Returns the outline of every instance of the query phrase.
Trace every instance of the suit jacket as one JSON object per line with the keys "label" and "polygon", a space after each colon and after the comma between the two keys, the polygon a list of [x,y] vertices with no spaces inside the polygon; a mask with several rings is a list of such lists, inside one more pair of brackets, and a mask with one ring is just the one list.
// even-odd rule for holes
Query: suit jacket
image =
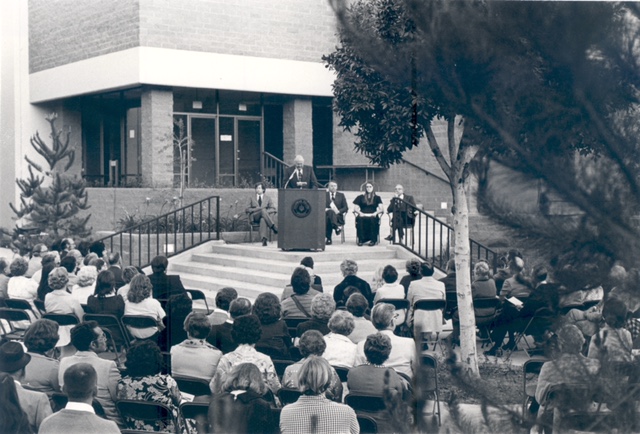
{"label": "suit jacket", "polygon": [[296,170],[295,166],[291,166],[285,170],[283,181],[283,185],[287,188],[295,189],[296,188],[300,188],[296,182],[305,182],[306,184],[301,187],[301,188],[314,189],[318,189],[319,185],[312,167],[310,166],[304,165],[302,170],[303,172],[302,179],[298,180],[294,172]]}
{"label": "suit jacket", "polygon": [[[409,204],[415,207],[416,205],[414,198],[410,195],[404,194],[403,197],[404,201],[399,201],[398,209],[398,213],[392,217],[395,220],[400,219],[404,222],[406,226],[412,226],[415,218],[413,213],[413,209],[407,205]],[[394,197],[391,200],[387,210],[388,213],[394,213],[394,202],[398,201],[398,198]]]}
{"label": "suit jacket", "polygon": [[156,274],[153,273],[148,276],[153,286],[153,299],[167,299],[174,295],[184,292],[185,290],[181,281],[180,276],[176,275]]}
{"label": "suit jacket", "polygon": [[[348,205],[345,196],[342,192],[336,192],[335,194],[334,203],[338,209],[339,213],[344,214],[348,212]],[[331,203],[330,194],[328,190],[326,193],[326,208],[329,208]]]}
{"label": "suit jacket", "polygon": [[107,420],[89,412],[76,410],[63,409],[58,412],[46,418],[41,425],[39,432],[41,434],[56,434],[60,433],[73,434],[119,434],[120,430],[115,422]]}
{"label": "suit jacket", "polygon": [[122,272],[122,268],[118,266],[112,266],[108,268],[108,271],[110,271],[113,273],[115,282],[115,288],[117,289],[125,285],[126,283],[123,278]]}
{"label": "suit jacket", "polygon": [[47,396],[45,393],[25,389],[16,381],[16,389],[21,408],[26,413],[28,420],[33,432],[38,432],[38,430],[45,418],[46,418],[52,414],[52,409]]}
{"label": "suit jacket", "polygon": [[249,214],[257,211],[261,209],[266,209],[269,214],[273,214],[277,212],[277,210],[271,197],[266,194],[263,194],[262,203],[262,207],[258,203],[257,194],[253,194],[251,197],[249,207],[244,211]]}

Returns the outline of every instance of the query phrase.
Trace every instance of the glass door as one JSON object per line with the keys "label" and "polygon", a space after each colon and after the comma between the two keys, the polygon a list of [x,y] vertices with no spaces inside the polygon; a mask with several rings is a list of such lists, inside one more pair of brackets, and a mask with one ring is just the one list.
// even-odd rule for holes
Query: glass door
{"label": "glass door", "polygon": [[210,187],[215,185],[216,181],[216,121],[215,117],[196,117],[192,116],[190,120],[190,132],[193,143],[191,154],[189,176],[189,187]]}
{"label": "glass door", "polygon": [[220,128],[219,145],[219,179],[218,181],[221,186],[234,186],[236,183],[236,148],[235,143],[236,139],[235,128],[235,117],[220,116],[219,121]]}
{"label": "glass door", "polygon": [[260,160],[261,138],[261,120],[237,118],[237,155],[238,177],[236,185],[252,185],[260,180]]}

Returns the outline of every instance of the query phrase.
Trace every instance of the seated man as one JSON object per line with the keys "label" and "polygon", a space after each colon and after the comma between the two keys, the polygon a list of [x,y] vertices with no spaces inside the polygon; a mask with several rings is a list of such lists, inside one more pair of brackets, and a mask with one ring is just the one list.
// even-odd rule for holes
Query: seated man
{"label": "seated man", "polygon": [[154,257],[151,263],[152,273],[149,278],[153,287],[153,292],[152,297],[155,299],[168,300],[171,296],[186,292],[179,275],[167,275],[166,271],[168,267],[168,260],[166,256],[160,255],[155,257]]}
{"label": "seated man", "polygon": [[64,409],[46,418],[41,424],[39,433],[106,433],[118,434],[120,431],[116,423],[97,416],[92,405],[93,399],[97,394],[97,372],[91,364],[85,363],[77,363],[66,370],[64,374],[64,385],[63,389],[68,398],[68,402]]}
{"label": "seated man", "polygon": [[276,208],[271,198],[265,194],[266,189],[263,183],[260,182],[255,185],[255,195],[251,197],[250,205],[245,211],[248,215],[248,219],[251,224],[255,223],[259,223],[259,232],[263,246],[267,246],[267,241],[269,234],[269,230],[272,230],[276,235],[278,232],[275,222]]}
{"label": "seated man", "polygon": [[328,185],[328,190],[326,194],[326,206],[325,210],[326,214],[326,244],[332,244],[332,232],[335,230],[336,235],[340,235],[341,231],[340,226],[344,225],[344,214],[348,211],[348,207],[346,199],[343,193],[337,191],[337,183],[332,181]]}
{"label": "seated man", "polygon": [[389,241],[393,240],[395,231],[397,231],[401,243],[404,235],[404,228],[413,227],[415,220],[415,216],[416,212],[414,208],[416,205],[413,196],[404,194],[403,186],[398,184],[395,188],[395,195],[387,209],[388,213],[392,214],[391,223],[392,221],[392,229],[391,233],[388,237],[384,238]]}

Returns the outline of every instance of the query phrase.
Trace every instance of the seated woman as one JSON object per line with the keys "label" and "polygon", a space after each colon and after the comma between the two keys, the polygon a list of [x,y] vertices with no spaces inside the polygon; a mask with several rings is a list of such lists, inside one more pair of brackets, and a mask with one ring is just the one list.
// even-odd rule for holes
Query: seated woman
{"label": "seated woman", "polygon": [[298,387],[302,394],[296,402],[285,406],[282,410],[280,418],[280,432],[284,434],[315,433],[347,433],[355,434],[360,432],[356,415],[354,410],[346,405],[330,401],[325,395],[326,390],[331,386],[333,375],[330,364],[323,358],[315,356],[309,356],[300,369],[298,376]]}
{"label": "seated woman", "polygon": [[371,246],[375,245],[379,238],[379,221],[380,217],[384,212],[383,204],[381,198],[375,193],[373,184],[368,181],[365,185],[365,192],[357,197],[353,202],[355,206],[354,211],[356,218],[357,242],[359,246],[367,243]]}
{"label": "seated woman", "polygon": [[156,320],[158,326],[142,329],[128,327],[130,334],[137,339],[148,339],[158,333],[159,327],[162,326],[162,320],[166,315],[158,300],[151,298],[152,286],[149,278],[143,274],[139,274],[132,279],[125,304],[124,316],[131,315],[139,315],[150,316]]}
{"label": "seated woman", "polygon": [[[392,346],[390,338],[384,334],[376,333],[367,337],[364,346],[364,353],[368,363],[354,367],[349,370],[347,383],[350,394],[377,397],[394,400],[398,402],[402,401],[406,391],[405,382],[393,369],[384,366],[391,352]],[[379,432],[397,432],[397,427],[393,427],[391,413],[386,409],[378,412],[371,412],[370,416],[376,420]],[[385,378],[388,374],[388,382],[385,386]],[[387,388],[391,393],[386,393]]]}
{"label": "seated woman", "polygon": [[591,339],[588,350],[588,357],[599,360],[603,366],[608,365],[612,362],[631,362],[633,358],[631,350],[633,346],[632,338],[630,332],[624,328],[628,313],[624,302],[616,298],[609,298],[604,304],[602,315],[605,324],[600,329]]}
{"label": "seated woman", "polygon": [[78,300],[81,305],[87,305],[89,297],[95,293],[95,285],[97,277],[97,269],[93,266],[85,266],[78,271],[77,278],[77,283],[72,287],[71,292],[74,298]]}
{"label": "seated woman", "polygon": [[[302,335],[299,341],[299,349],[303,359],[287,367],[283,375],[282,383],[283,387],[294,389],[298,389],[298,373],[302,366],[309,356],[316,356],[321,357],[326,349],[326,344],[322,334],[316,330],[309,330]],[[325,396],[329,399],[338,402],[342,402],[343,386],[337,373],[332,366],[332,379],[330,387],[325,392]]]}
{"label": "seated woman", "polygon": [[[391,264],[384,267],[382,274],[382,278],[384,283],[376,292],[374,298],[374,303],[384,299],[405,299],[404,287],[397,282],[398,276],[397,270]],[[402,324],[406,321],[406,309],[399,309],[395,311],[398,315],[397,323]]]}
{"label": "seated woman", "polygon": [[282,295],[282,307],[283,317],[310,317],[311,303],[313,299],[319,292],[310,288],[311,282],[311,277],[306,268],[301,266],[296,268],[293,272],[291,278],[290,285],[286,287]]}
{"label": "seated woman", "polygon": [[158,339],[158,344],[162,351],[169,351],[172,346],[179,344],[189,337],[187,335],[186,319],[192,311],[193,302],[187,293],[181,293],[170,297],[166,305],[167,314],[163,320],[164,328],[160,333]]}
{"label": "seated woman", "polygon": [[407,298],[411,304],[407,316],[407,324],[414,329],[415,334],[419,329],[424,333],[430,334],[434,332],[441,332],[443,327],[443,313],[441,310],[429,311],[414,311],[414,304],[420,300],[445,300],[446,296],[445,287],[444,283],[433,278],[434,270],[433,265],[424,262],[421,266],[422,279],[410,282]]}
{"label": "seated woman", "polygon": [[351,286],[355,287],[368,301],[371,307],[373,304],[373,295],[369,283],[357,276],[358,266],[356,262],[350,259],[346,259],[341,262],[340,268],[344,279],[334,288],[333,297],[337,307],[341,307],[346,305],[346,302],[350,294],[346,294],[346,289]]}
{"label": "seated woman", "polygon": [[260,340],[262,330],[259,319],[254,314],[242,316],[234,320],[232,331],[232,337],[238,346],[235,350],[222,356],[218,365],[215,375],[210,383],[210,388],[213,393],[221,393],[227,376],[233,367],[242,363],[252,363],[258,367],[263,377],[263,379],[271,391],[275,394],[281,387],[274,365],[270,357],[262,353],[258,352],[255,348],[256,343]]}
{"label": "seated woman", "polygon": [[[67,292],[68,276],[67,270],[61,267],[57,267],[49,273],[48,284],[53,291],[47,294],[44,301],[46,313],[65,314],[70,314],[75,315],[79,322],[83,320],[84,311],[77,299]],[[65,347],[71,342],[70,333],[74,325],[66,325],[59,328],[60,339],[57,344],[58,347]]]}
{"label": "seated woman", "polygon": [[349,339],[356,344],[366,339],[368,335],[378,332],[369,319],[364,317],[369,307],[366,298],[359,293],[354,293],[348,298],[346,307],[348,312],[350,312],[353,316],[355,325],[353,330],[349,336]]}
{"label": "seated woman", "polygon": [[324,354],[324,358],[333,366],[350,367],[354,366],[356,357],[357,347],[348,337],[355,327],[355,323],[352,314],[343,310],[337,310],[330,318],[328,325],[331,332],[324,336],[326,347]]}
{"label": "seated woman", "polygon": [[422,274],[421,270],[422,264],[417,258],[411,258],[405,262],[405,270],[408,273],[401,278],[400,283],[403,287],[405,292],[405,299],[408,294],[409,286],[413,281],[422,279]]}
{"label": "seated woman", "polygon": [[296,335],[300,336],[308,330],[317,330],[324,335],[328,334],[330,331],[328,325],[329,319],[336,309],[336,305],[335,302],[330,294],[323,293],[315,296],[312,301],[311,306],[311,319],[302,323],[297,326]]}
{"label": "seated woman", "polygon": [[106,314],[115,315],[118,319],[124,315],[125,303],[121,296],[116,294],[114,274],[110,270],[100,271],[97,277],[94,295],[89,296],[87,310],[92,313],[97,314]]}
{"label": "seated woman", "polygon": [[124,285],[117,289],[117,295],[121,296],[125,300],[127,299],[127,295],[130,288],[130,283],[133,278],[138,274],[140,274],[137,268],[132,266],[126,266],[122,271],[122,277],[125,283]]}
{"label": "seated woman", "polygon": [[160,349],[153,341],[142,341],[134,344],[128,351],[125,363],[127,375],[119,380],[117,387],[117,399],[139,400],[162,403],[169,407],[178,423],[178,431],[171,422],[167,424],[161,421],[157,421],[152,425],[140,420],[125,418],[123,423],[130,429],[153,431],[180,432],[184,433],[188,432],[179,415],[179,408],[181,397],[176,381],[169,375],[161,374],[162,360]]}
{"label": "seated woman", "polygon": [[33,300],[38,296],[38,282],[25,276],[28,269],[28,261],[21,257],[17,257],[11,262],[10,269],[11,276],[8,282],[7,293],[9,298],[22,299],[29,301],[33,306]]}
{"label": "seated woman", "polygon": [[289,349],[292,345],[292,340],[285,322],[281,318],[281,307],[280,302],[277,296],[269,292],[265,292],[258,295],[253,306],[253,313],[257,316],[260,321],[262,329],[262,333],[260,338],[256,345],[257,350],[275,359],[288,360],[291,358]]}
{"label": "seated woman", "polygon": [[206,339],[210,332],[211,326],[205,314],[193,312],[189,315],[184,322],[184,326],[187,331],[188,338],[181,343],[171,347],[171,369],[172,375],[177,375],[203,379],[209,382],[215,374],[219,360],[222,356],[222,352],[207,342]]}
{"label": "seated woman", "polygon": [[45,393],[49,396],[56,392],[60,392],[60,387],[58,378],[59,362],[55,357],[55,346],[59,339],[59,325],[54,321],[47,319],[40,319],[33,322],[24,335],[24,343],[31,358],[31,360],[25,368],[25,374],[21,382],[24,387],[33,390]]}
{"label": "seated woman", "polygon": [[253,363],[242,363],[237,365],[231,370],[222,387],[222,393],[214,396],[208,409],[210,427],[206,432],[231,434],[258,433],[278,433],[278,420],[271,408],[273,404],[273,397],[263,379],[259,369]]}

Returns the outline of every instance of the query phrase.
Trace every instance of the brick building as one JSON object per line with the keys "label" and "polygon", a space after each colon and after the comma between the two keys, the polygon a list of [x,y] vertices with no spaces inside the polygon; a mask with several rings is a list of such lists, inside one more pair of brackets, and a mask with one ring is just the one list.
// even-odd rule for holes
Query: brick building
{"label": "brick building", "polygon": [[118,0],[4,0],[0,6],[2,46],[0,104],[2,128],[1,145],[6,158],[0,159],[2,203],[0,226],[11,224],[5,204],[18,198],[14,178],[26,176],[23,155],[31,153],[27,139],[36,131],[47,134],[44,113],[58,112],[58,127],[70,128],[77,155],[72,170],[93,185],[172,187],[178,181],[179,157],[171,144],[175,120],[181,120],[194,141],[188,161],[187,180],[190,187],[247,186],[263,176],[275,181],[277,161],[291,162],[296,154],[302,154],[323,181],[335,176],[343,189],[358,190],[365,179],[374,179],[379,189],[389,191],[399,181],[429,209],[441,211],[441,202],[450,203],[450,193],[442,173],[425,145],[405,155],[409,162],[384,169],[369,167],[367,159],[353,150],[353,136],[342,131],[331,108],[333,74],[322,64],[321,55],[330,53],[336,45],[335,18],[327,0]]}

